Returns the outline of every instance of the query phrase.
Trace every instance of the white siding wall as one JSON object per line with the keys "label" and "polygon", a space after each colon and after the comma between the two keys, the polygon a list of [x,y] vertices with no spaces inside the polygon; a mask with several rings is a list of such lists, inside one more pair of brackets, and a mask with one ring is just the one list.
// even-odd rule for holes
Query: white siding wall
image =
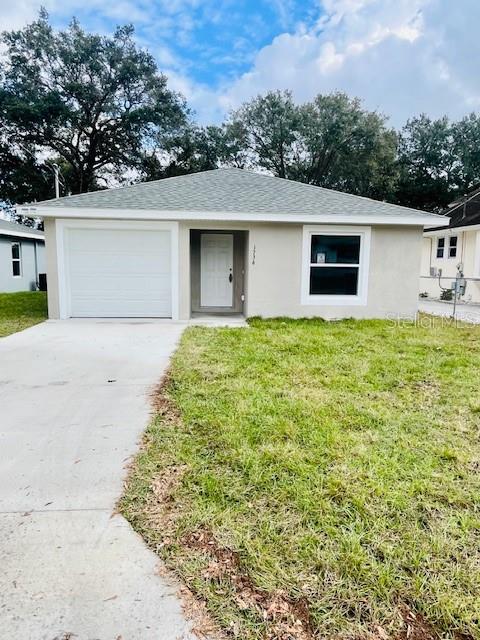
{"label": "white siding wall", "polygon": [[[0,236],[0,292],[10,292],[34,290],[36,282],[35,257],[35,245],[36,243],[38,272],[39,273],[45,272],[45,250],[44,243],[23,238],[18,239],[8,236]],[[12,242],[19,242],[21,246],[22,264],[22,273],[21,277],[14,277],[12,271],[12,257],[11,248]]]}
{"label": "white siding wall", "polygon": [[[426,235],[423,240],[422,249],[422,259],[419,286],[420,293],[426,292],[431,298],[439,298],[441,293],[438,277],[430,277],[430,267],[443,270],[440,282],[442,287],[449,288],[457,273],[457,265],[461,262],[464,266],[464,274],[466,278],[480,278],[480,231],[474,230],[456,231],[452,230],[442,234],[431,236]],[[465,300],[473,302],[480,303],[480,281],[467,281]],[[453,258],[448,258],[448,239],[450,235],[458,236],[457,247],[457,256]],[[438,237],[446,237],[444,258],[436,258]]]}

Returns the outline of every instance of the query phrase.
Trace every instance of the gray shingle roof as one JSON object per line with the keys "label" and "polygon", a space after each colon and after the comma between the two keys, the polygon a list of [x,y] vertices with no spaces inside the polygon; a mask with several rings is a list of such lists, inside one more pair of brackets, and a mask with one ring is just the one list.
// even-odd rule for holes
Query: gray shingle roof
{"label": "gray shingle roof", "polygon": [[31,205],[37,207],[45,206],[59,208],[132,209],[177,212],[196,212],[278,214],[313,216],[320,214],[343,214],[363,216],[411,216],[417,218],[423,214],[426,220],[433,224],[436,217],[420,211],[345,193],[235,168],[208,171],[122,187],[60,198]]}
{"label": "gray shingle roof", "polygon": [[10,236],[15,233],[23,234],[27,233],[36,236],[38,236],[39,240],[44,239],[44,235],[43,231],[40,231],[27,226],[6,220],[0,219],[0,236],[3,235],[3,232],[8,232],[9,237]]}

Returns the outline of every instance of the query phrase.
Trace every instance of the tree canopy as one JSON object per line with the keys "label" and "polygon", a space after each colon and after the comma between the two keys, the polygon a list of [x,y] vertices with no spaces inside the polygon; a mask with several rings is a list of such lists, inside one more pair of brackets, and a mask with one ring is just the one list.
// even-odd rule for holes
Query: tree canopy
{"label": "tree canopy", "polygon": [[187,110],[183,99],[167,88],[167,78],[158,71],[154,58],[134,43],[132,26],[119,27],[111,37],[86,33],[75,19],[64,31],[56,31],[49,25],[47,13],[42,12],[39,19],[21,30],[4,33],[2,39],[6,51],[1,69],[0,100],[0,118],[4,139],[10,141],[13,150],[17,143],[43,153],[61,157],[68,166],[68,188],[73,194],[99,188],[105,175],[120,175],[136,166],[153,136],[177,129],[187,121]]}
{"label": "tree canopy", "polygon": [[37,20],[20,30],[6,32],[1,36],[0,75],[0,203],[18,203],[54,197],[52,161],[61,167],[63,194],[89,191],[132,180],[150,180],[226,166],[257,168],[285,178],[432,211],[441,210],[452,200],[480,185],[480,115],[473,113],[454,123],[446,117],[434,120],[423,114],[411,119],[399,131],[389,126],[387,116],[365,109],[360,100],[339,92],[318,96],[299,105],[290,92],[272,91],[249,100],[227,116],[223,124],[196,125],[183,97],[169,89],[165,75],[160,72],[152,55],[137,46],[132,26],[118,27],[111,37],[85,32],[75,19],[65,30],[54,30],[43,10]]}
{"label": "tree canopy", "polygon": [[295,104],[290,92],[270,92],[247,103],[232,114],[226,127],[237,134],[239,145],[250,152],[250,163],[268,170],[279,177],[288,178],[311,184],[374,197],[384,197],[392,194],[394,185],[396,153],[396,133],[386,126],[386,118],[363,109],[359,100],[350,98],[345,94],[318,95],[313,101],[300,105]]}

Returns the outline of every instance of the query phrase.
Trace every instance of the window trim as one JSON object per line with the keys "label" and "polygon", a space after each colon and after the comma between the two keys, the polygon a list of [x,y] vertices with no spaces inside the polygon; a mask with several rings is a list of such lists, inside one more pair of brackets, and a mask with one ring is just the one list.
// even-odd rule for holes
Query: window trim
{"label": "window trim", "polygon": [[[436,259],[444,259],[445,257],[446,242],[446,238],[445,236],[441,236],[437,238],[436,249]],[[442,239],[443,241],[443,246],[441,247],[440,248],[439,244]],[[440,249],[442,251],[442,255],[440,257],[439,254]]]}
{"label": "window trim", "polygon": [[[371,227],[358,226],[312,225],[305,225],[303,228],[302,263],[301,305],[342,306],[366,306],[368,299],[368,284],[370,263]],[[358,286],[357,295],[333,294],[310,294],[311,244],[312,235],[353,236],[360,236],[360,252],[358,265],[346,265],[358,267]],[[324,266],[332,266],[330,263]]]}
{"label": "window trim", "polygon": [[[21,242],[17,241],[13,241],[11,244],[11,256],[12,278],[22,278],[23,276],[22,252],[22,247]],[[18,262],[19,266],[19,273],[17,276],[13,272],[13,264]],[[14,259],[13,254],[13,248],[16,244],[18,247],[18,253],[19,257]]]}
{"label": "window trim", "polygon": [[[450,237],[449,235],[448,248],[448,256],[447,254],[448,259],[455,259],[457,258],[458,250],[458,235],[451,235]],[[452,238],[456,238],[456,244],[452,247],[451,242]],[[455,254],[453,257],[451,254],[451,249],[455,249]]]}

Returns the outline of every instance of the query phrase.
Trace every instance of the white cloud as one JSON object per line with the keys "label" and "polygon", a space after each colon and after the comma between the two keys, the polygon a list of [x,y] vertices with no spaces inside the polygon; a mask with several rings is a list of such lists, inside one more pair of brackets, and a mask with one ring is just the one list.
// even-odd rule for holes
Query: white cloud
{"label": "white cloud", "polygon": [[[0,30],[6,30],[17,29],[22,27],[36,16],[42,4],[41,2],[36,3],[28,0],[18,0],[16,3],[5,2],[0,5]],[[43,3],[46,7],[47,2]]]}
{"label": "white cloud", "polygon": [[215,90],[203,84],[194,82],[184,75],[173,69],[166,69],[165,72],[168,78],[168,86],[174,91],[179,92],[187,98],[188,105],[195,111],[195,119],[203,124],[219,123],[224,117],[226,110],[222,98]]}
{"label": "white cloud", "polygon": [[480,3],[476,0],[453,2],[445,0],[324,0],[322,6],[326,12],[312,28],[279,35],[267,46],[258,52],[252,68],[229,86],[223,88],[221,103],[232,108],[246,99],[270,89],[291,89],[298,100],[306,100],[318,93],[339,90],[361,97],[369,108],[377,109],[391,116],[393,124],[400,125],[410,116],[423,112],[436,116],[446,113],[455,119],[480,106],[480,79],[475,70],[480,52],[480,41],[475,33],[480,16]]}
{"label": "white cloud", "polygon": [[[222,30],[222,7],[233,6],[228,0],[217,0],[216,4],[199,0],[36,0],[0,1],[0,29],[19,28],[35,17],[41,5],[45,6],[55,19],[64,21],[80,10],[89,15],[88,28],[103,30],[108,19],[119,23],[133,21],[141,30],[140,43],[151,50],[170,79],[170,86],[184,94],[202,122],[219,121],[226,111],[239,105],[243,101],[271,89],[291,89],[298,100],[306,100],[321,92],[340,90],[362,98],[368,108],[377,109],[390,116],[394,125],[402,125],[408,117],[423,112],[436,117],[446,113],[454,119],[472,110],[480,108],[480,77],[477,70],[480,48],[480,41],[476,32],[480,17],[480,1],[474,0],[312,0],[311,22],[291,27],[293,0],[272,0],[286,30],[251,58],[248,40],[237,38],[231,42],[232,55],[251,62],[247,72],[216,87],[193,81],[191,73],[203,51],[205,55],[211,43],[197,41],[193,17],[201,12],[202,20]],[[179,59],[169,47],[165,35],[174,32],[179,42],[195,44],[188,59]],[[250,27],[264,29],[264,25],[254,22],[260,15],[254,14]],[[224,53],[211,61],[225,62],[229,57]]]}

